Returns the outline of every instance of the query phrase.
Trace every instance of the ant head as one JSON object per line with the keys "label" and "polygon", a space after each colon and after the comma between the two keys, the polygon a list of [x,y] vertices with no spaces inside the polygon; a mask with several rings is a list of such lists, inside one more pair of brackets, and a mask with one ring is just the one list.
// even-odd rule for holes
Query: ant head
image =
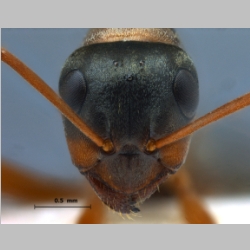
{"label": "ant head", "polygon": [[[134,42],[115,42],[111,43],[95,44],[83,47],[75,51],[67,60],[60,77],[59,90],[61,96],[76,113],[101,137],[110,139],[114,145],[114,151],[109,154],[105,153],[86,137],[68,120],[64,118],[64,124],[67,141],[73,162],[88,179],[103,201],[115,210],[128,213],[139,199],[143,200],[151,195],[162,181],[170,174],[175,172],[185,159],[189,142],[187,138],[150,153],[145,151],[145,146],[151,138],[156,140],[171,133],[187,124],[193,119],[198,102],[198,81],[196,72],[192,62],[186,53],[181,49],[175,46],[158,43]],[[116,200],[115,204],[110,200]]]}

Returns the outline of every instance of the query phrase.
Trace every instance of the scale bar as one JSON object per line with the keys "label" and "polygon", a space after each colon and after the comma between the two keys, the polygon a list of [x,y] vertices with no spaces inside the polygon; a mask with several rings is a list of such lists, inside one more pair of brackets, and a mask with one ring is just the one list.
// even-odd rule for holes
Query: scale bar
{"label": "scale bar", "polygon": [[34,205],[34,209],[39,208],[87,208],[91,209],[91,205],[87,206],[38,206]]}

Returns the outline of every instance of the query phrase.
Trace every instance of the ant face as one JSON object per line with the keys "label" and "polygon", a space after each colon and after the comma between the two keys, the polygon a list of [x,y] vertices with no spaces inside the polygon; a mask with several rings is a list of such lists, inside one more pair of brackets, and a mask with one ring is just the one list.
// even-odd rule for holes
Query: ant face
{"label": "ant face", "polygon": [[[27,166],[38,172],[44,172],[53,176],[73,179],[74,182],[82,179],[78,172],[73,168],[65,141],[59,112],[48,103],[22,79],[6,65],[2,64],[2,143],[2,156]],[[229,101],[249,91],[249,81],[250,77],[249,64],[249,29],[182,29],[176,30],[186,50],[193,60],[198,73],[200,85],[200,100],[196,116],[200,116]],[[249,110],[248,108],[215,124],[203,129],[193,136],[189,154],[186,161],[187,165],[192,172],[194,183],[198,186],[201,193],[217,194],[232,193],[237,195],[244,190],[249,194],[249,142]],[[56,90],[58,82],[59,73],[62,63],[75,48],[79,47],[86,31],[82,29],[67,30],[59,29],[2,29],[2,44],[30,66],[47,82]],[[234,217],[230,216],[227,221],[231,222]]]}
{"label": "ant face", "polygon": [[114,145],[114,151],[109,156],[94,145],[76,128],[68,120],[64,118],[65,133],[73,162],[88,179],[100,198],[113,209],[125,213],[138,211],[134,204],[143,201],[156,191],[158,185],[164,181],[169,174],[175,173],[185,159],[189,142],[187,138],[170,146],[165,147],[152,153],[145,152],[145,145],[151,138],[158,139],[182,127],[191,121],[194,116],[198,102],[198,81],[195,69],[192,62],[186,53],[176,46],[157,43],[131,42],[115,42],[111,43],[91,45],[78,49],[68,58],[61,74],[59,92],[63,98],[97,134],[104,138],[110,138]]}

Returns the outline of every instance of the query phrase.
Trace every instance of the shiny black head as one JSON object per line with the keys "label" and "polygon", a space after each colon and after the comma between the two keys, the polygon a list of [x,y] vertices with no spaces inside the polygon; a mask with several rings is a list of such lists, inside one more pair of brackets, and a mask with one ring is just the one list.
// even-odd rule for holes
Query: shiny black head
{"label": "shiny black head", "polygon": [[161,182],[165,180],[168,175],[174,173],[185,160],[189,142],[188,138],[164,147],[151,154],[145,153],[145,146],[150,138],[157,139],[161,138],[184,126],[193,119],[198,102],[198,81],[196,72],[193,64],[189,57],[183,50],[176,46],[158,43],[136,42],[116,42],[90,45],[76,50],[67,60],[61,74],[59,86],[60,95],[83,120],[102,138],[110,138],[116,150],[111,155],[107,155],[84,135],[68,120],[64,119],[66,137],[73,162],[88,179],[100,198],[113,209],[125,213],[132,211],[137,211],[136,203],[144,200],[150,196]]}

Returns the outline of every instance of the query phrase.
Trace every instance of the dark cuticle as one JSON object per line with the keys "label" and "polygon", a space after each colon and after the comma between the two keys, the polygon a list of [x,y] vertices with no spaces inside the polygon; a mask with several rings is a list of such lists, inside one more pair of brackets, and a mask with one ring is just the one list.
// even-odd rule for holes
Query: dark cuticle
{"label": "dark cuticle", "polygon": [[132,207],[131,210],[132,212],[136,213],[141,212],[139,211],[141,210],[136,207]]}

